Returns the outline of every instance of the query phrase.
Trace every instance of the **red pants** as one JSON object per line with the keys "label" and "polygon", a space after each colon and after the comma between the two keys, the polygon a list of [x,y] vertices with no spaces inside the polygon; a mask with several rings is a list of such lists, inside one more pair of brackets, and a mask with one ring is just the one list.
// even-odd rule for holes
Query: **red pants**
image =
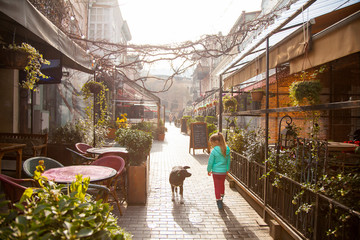
{"label": "red pants", "polygon": [[213,174],[213,178],[215,191],[215,196],[218,201],[224,193],[225,189],[225,183],[226,175],[224,174],[216,175],[218,174]]}

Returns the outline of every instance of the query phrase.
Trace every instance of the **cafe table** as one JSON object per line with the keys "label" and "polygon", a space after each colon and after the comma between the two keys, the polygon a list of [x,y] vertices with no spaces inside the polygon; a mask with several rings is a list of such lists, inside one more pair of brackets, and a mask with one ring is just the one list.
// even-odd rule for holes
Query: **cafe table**
{"label": "cafe table", "polygon": [[100,147],[98,148],[90,148],[86,150],[88,153],[92,154],[96,154],[98,155],[106,153],[128,153],[128,152],[125,147]]}
{"label": "cafe table", "polygon": [[328,150],[331,152],[335,152],[350,151],[354,151],[357,146],[356,144],[340,142],[328,142]]}
{"label": "cafe table", "polygon": [[14,143],[0,143],[0,174],[1,172],[1,161],[5,153],[14,152],[16,153],[16,176],[17,178],[21,178],[22,164],[22,151],[26,144]]}
{"label": "cafe table", "polygon": [[117,173],[115,169],[109,167],[93,165],[71,165],[73,166],[68,166],[57,168],[53,168],[45,171],[42,175],[53,181],[57,183],[64,184],[70,183],[76,180],[76,175],[81,174],[83,178],[88,177],[90,178],[90,182],[98,182],[106,180],[114,177]]}

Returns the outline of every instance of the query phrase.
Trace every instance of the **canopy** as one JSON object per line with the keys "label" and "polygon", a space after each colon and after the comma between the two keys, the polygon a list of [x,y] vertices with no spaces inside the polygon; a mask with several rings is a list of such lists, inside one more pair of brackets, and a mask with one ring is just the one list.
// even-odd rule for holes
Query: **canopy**
{"label": "canopy", "polygon": [[29,43],[39,50],[44,54],[47,50],[54,51],[53,55],[61,56],[63,66],[89,73],[93,73],[92,64],[92,57],[51,22],[44,16],[30,3],[26,0],[0,0],[0,40],[6,43],[10,43],[22,41]]}

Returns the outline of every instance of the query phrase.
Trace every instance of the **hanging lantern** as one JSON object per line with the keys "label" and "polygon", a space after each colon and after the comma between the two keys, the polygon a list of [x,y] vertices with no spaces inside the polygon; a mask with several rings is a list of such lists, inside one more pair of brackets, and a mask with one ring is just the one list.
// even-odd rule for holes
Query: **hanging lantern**
{"label": "hanging lantern", "polygon": [[281,131],[280,138],[280,146],[283,148],[287,148],[292,147],[295,145],[296,137],[296,133],[290,124],[289,124]]}

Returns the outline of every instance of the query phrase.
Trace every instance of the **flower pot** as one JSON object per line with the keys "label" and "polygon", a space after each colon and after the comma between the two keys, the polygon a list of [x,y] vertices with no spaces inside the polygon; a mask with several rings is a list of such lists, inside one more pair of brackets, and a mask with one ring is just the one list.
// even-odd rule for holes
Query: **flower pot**
{"label": "flower pot", "polygon": [[157,135],[157,139],[160,141],[164,141],[165,135],[165,133],[158,133]]}
{"label": "flower pot", "polygon": [[90,92],[96,94],[100,93],[100,92],[102,88],[99,84],[93,83],[89,83],[89,88]]}
{"label": "flower pot", "polygon": [[23,70],[28,64],[30,54],[26,52],[0,48],[0,66],[4,68],[15,69]]}
{"label": "flower pot", "polygon": [[128,166],[127,171],[128,184],[127,193],[127,201],[128,205],[145,205],[147,201],[148,174],[147,167],[145,163],[144,165],[138,166]]}
{"label": "flower pot", "polygon": [[251,95],[252,101],[259,102],[261,102],[262,99],[264,94],[262,91],[253,91],[255,92],[251,92]]}
{"label": "flower pot", "polygon": [[107,129],[109,130],[108,135],[107,133],[107,138],[110,139],[114,140],[116,137],[116,130],[118,129],[112,128]]}

